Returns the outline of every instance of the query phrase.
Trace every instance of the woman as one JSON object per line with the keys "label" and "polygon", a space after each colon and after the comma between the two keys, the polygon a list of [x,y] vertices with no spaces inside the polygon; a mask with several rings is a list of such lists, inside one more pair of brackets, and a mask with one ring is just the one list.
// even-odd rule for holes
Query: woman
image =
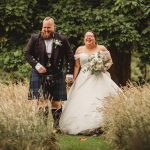
{"label": "woman", "polygon": [[[103,117],[102,113],[99,109],[103,106],[102,102],[103,104],[104,97],[117,94],[118,90],[120,90],[118,86],[112,81],[109,74],[106,70],[110,68],[112,64],[112,60],[109,51],[102,45],[97,45],[96,42],[95,36],[93,32],[86,32],[84,39],[84,41],[85,45],[78,48],[77,49],[75,55],[76,63],[75,61],[74,76],[74,82],[69,92],[68,97],[68,102],[65,103],[64,109],[59,122],[60,128],[62,132],[70,134],[75,134],[83,133],[90,130],[90,131],[103,126]],[[103,57],[104,55],[107,62],[107,66],[105,66],[102,70],[97,73],[91,73],[91,70],[88,70],[87,67],[89,63],[89,58],[98,53],[100,53]],[[80,69],[81,66],[81,71]]]}

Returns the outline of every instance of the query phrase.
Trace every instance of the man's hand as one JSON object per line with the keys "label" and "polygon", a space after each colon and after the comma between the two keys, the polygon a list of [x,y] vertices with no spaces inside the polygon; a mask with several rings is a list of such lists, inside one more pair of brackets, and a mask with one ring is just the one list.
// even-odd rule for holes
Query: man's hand
{"label": "man's hand", "polygon": [[42,74],[42,73],[46,73],[46,68],[43,66],[41,66],[37,71]]}
{"label": "man's hand", "polygon": [[46,73],[46,71],[47,71],[45,67],[39,63],[38,62],[36,66],[35,67],[35,68],[38,72],[39,73]]}

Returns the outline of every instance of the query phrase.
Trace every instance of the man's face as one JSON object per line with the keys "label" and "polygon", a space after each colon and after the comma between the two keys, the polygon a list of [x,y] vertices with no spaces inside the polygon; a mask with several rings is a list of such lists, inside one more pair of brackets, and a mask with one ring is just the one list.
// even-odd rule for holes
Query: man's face
{"label": "man's face", "polygon": [[94,44],[95,46],[95,37],[93,33],[91,32],[87,32],[84,37],[84,41],[85,45],[93,45]]}
{"label": "man's face", "polygon": [[42,34],[43,38],[47,39],[48,38],[52,36],[55,30],[55,25],[53,21],[52,20],[48,20],[43,22],[42,30]]}

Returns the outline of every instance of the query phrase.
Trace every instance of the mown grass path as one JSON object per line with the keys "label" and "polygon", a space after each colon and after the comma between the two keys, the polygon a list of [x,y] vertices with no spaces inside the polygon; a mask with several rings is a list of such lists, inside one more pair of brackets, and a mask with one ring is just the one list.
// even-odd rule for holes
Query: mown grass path
{"label": "mown grass path", "polygon": [[110,144],[102,137],[101,136],[97,137],[89,136],[79,136],[63,135],[57,135],[58,142],[60,149],[61,150],[112,150],[112,148]]}

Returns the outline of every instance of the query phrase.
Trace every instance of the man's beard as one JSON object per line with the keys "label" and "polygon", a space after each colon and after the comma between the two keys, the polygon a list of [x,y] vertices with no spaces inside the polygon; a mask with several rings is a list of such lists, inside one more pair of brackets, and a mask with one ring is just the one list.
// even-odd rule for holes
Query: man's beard
{"label": "man's beard", "polygon": [[53,34],[52,32],[45,32],[41,31],[41,37],[44,39],[48,39],[52,38]]}

